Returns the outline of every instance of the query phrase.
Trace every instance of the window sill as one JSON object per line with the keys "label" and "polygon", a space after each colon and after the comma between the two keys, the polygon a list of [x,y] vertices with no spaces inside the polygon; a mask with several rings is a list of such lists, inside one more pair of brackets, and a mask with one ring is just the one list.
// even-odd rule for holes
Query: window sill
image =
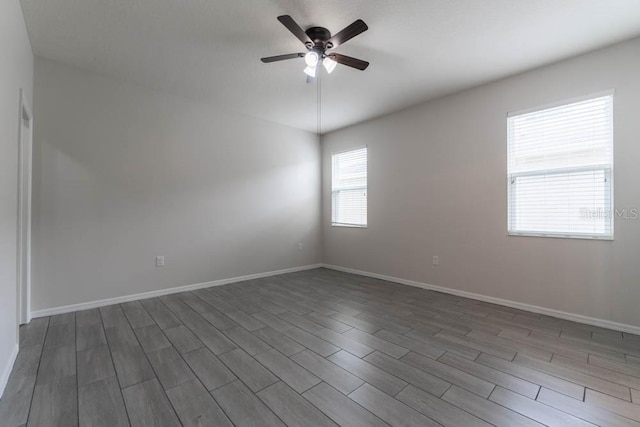
{"label": "window sill", "polygon": [[355,228],[366,229],[367,227],[367,225],[362,225],[346,224],[332,223],[331,225],[332,227],[347,228]]}
{"label": "window sill", "polygon": [[533,237],[548,238],[571,239],[588,240],[611,241],[615,240],[613,236],[580,235],[560,234],[548,233],[522,232],[508,232],[508,237]]}

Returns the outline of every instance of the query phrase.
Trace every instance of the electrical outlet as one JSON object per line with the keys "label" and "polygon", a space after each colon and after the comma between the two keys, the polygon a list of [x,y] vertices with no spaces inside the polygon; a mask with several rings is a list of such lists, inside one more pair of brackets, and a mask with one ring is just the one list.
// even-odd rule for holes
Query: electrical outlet
{"label": "electrical outlet", "polygon": [[298,246],[298,250],[301,251],[303,250],[303,243],[299,242],[297,246]]}
{"label": "electrical outlet", "polygon": [[434,266],[438,266],[439,264],[439,256],[433,256],[432,262]]}
{"label": "electrical outlet", "polygon": [[163,256],[156,256],[156,267],[163,267],[165,264],[165,257]]}

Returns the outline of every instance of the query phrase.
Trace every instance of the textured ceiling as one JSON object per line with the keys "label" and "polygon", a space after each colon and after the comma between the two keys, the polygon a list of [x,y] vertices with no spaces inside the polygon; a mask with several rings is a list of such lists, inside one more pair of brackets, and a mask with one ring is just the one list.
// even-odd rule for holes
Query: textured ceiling
{"label": "textured ceiling", "polygon": [[640,35],[640,0],[339,0],[301,1],[289,0],[21,0],[34,54],[154,88],[212,103],[241,113],[312,131],[316,131],[316,86],[305,82],[303,59],[262,65],[259,57],[303,51],[303,45],[276,20],[277,15],[290,14],[302,27],[323,26],[335,33],[359,17],[369,25],[369,30],[339,48],[337,52],[371,61],[370,67],[363,72],[340,66],[322,81],[322,131],[326,132],[447,94]]}

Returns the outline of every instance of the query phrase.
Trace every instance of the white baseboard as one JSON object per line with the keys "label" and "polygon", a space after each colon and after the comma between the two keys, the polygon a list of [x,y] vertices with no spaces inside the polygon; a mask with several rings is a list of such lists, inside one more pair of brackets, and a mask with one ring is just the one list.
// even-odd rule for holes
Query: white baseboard
{"label": "white baseboard", "polygon": [[236,277],[189,285],[157,290],[136,294],[99,300],[33,311],[30,313],[32,318],[42,317],[101,307],[115,304],[150,298],[204,288],[229,284],[249,280],[296,272],[318,268],[322,267],[322,263],[304,266],[291,268]]}
{"label": "white baseboard", "polygon": [[468,298],[485,302],[492,303],[567,320],[600,327],[633,334],[640,335],[640,327],[582,315],[528,304],[450,288],[432,285],[415,281],[404,279],[333,265],[323,264],[322,267],[338,271],[360,275],[379,279],[401,284]]}
{"label": "white baseboard", "polygon": [[19,345],[15,344],[9,359],[6,364],[2,372],[2,376],[0,378],[0,399],[3,395],[6,387],[15,362],[19,351]]}
{"label": "white baseboard", "polygon": [[[89,309],[120,303],[150,298],[209,287],[218,286],[248,280],[313,269],[322,267],[334,270],[388,281],[401,284],[454,295],[546,315],[558,318],[624,332],[640,335],[640,327],[563,311],[475,293],[423,283],[415,281],[328,264],[315,264],[310,265],[237,277],[196,284],[188,285],[124,296],[34,311],[30,313],[32,318],[42,317]],[[6,381],[11,370],[10,368],[0,379],[0,390],[3,390]],[[11,367],[15,358],[15,354],[10,363]],[[17,346],[15,351],[17,355]]]}

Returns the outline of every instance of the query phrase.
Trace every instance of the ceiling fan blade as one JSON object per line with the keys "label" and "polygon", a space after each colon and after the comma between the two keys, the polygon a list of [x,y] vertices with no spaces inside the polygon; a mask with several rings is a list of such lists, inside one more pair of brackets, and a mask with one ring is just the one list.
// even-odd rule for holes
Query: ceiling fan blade
{"label": "ceiling fan blade", "polygon": [[327,41],[332,44],[332,48],[335,48],[356,36],[369,29],[364,20],[359,19],[354,22],[336,34]]}
{"label": "ceiling fan blade", "polygon": [[261,58],[262,63],[268,63],[285,60],[293,59],[301,57],[305,56],[304,55],[303,53],[294,53],[290,54],[287,54],[268,57]]}
{"label": "ceiling fan blade", "polygon": [[369,62],[365,61],[355,58],[335,53],[326,55],[331,58],[340,64],[344,65],[361,70],[365,70],[369,66]]}
{"label": "ceiling fan blade", "polygon": [[309,37],[301,27],[295,22],[291,16],[287,15],[283,15],[276,18],[293,34],[304,44],[306,45],[309,43],[313,44],[312,40]]}

